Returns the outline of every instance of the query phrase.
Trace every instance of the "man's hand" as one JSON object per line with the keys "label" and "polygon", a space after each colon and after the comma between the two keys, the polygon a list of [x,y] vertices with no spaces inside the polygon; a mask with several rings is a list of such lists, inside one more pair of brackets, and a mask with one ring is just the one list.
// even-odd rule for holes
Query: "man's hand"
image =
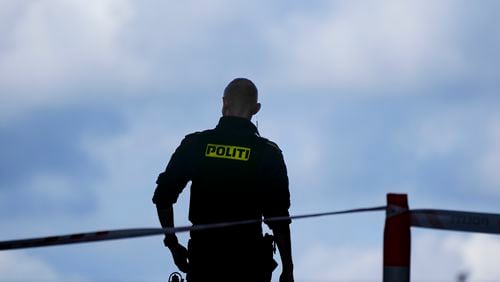
{"label": "man's hand", "polygon": [[169,247],[170,250],[172,254],[174,262],[181,272],[187,273],[189,268],[188,259],[188,253],[187,249],[183,246],[181,244],[177,243]]}
{"label": "man's hand", "polygon": [[280,276],[279,282],[294,282],[293,271],[292,269],[283,269],[282,274]]}

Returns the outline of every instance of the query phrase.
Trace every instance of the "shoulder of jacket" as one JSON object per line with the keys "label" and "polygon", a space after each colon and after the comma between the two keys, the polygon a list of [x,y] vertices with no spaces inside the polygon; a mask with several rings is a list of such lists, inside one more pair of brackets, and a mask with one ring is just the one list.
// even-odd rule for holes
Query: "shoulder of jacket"
{"label": "shoulder of jacket", "polygon": [[274,149],[272,150],[276,150],[280,152],[281,152],[281,150],[278,145],[274,142],[268,139],[263,137],[259,137],[259,138],[264,144],[266,146],[269,148]]}
{"label": "shoulder of jacket", "polygon": [[200,135],[202,133],[198,131],[196,132],[190,133],[184,136],[186,137],[183,138],[188,139],[194,138]]}
{"label": "shoulder of jacket", "polygon": [[190,138],[202,137],[203,136],[209,134],[213,131],[213,129],[210,129],[202,131],[197,131],[186,135],[185,138],[189,139]]}
{"label": "shoulder of jacket", "polygon": [[210,130],[199,131],[188,134],[184,137],[185,142],[186,141],[190,141],[199,140],[199,139],[204,137],[212,133],[213,131],[213,129],[208,129]]}
{"label": "shoulder of jacket", "polygon": [[201,132],[192,132],[194,133],[190,133],[184,136],[182,143],[186,145],[189,144],[191,144],[196,141],[199,137]]}

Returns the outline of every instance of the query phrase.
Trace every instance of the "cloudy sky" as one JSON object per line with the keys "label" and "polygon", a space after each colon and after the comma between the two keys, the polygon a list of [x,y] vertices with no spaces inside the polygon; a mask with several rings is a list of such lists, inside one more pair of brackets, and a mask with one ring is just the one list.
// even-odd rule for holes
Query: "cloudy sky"
{"label": "cloudy sky", "polygon": [[[398,0],[370,1],[212,1],[54,0],[0,0],[0,240],[4,240],[116,228],[159,227],[151,200],[155,180],[185,134],[214,126],[220,115],[221,90],[235,77],[249,77],[257,84],[263,107],[257,118],[260,133],[281,145],[288,166],[294,214],[384,205],[386,192],[408,193],[410,207],[452,209],[500,213],[500,69],[500,2],[495,0],[470,1]],[[20,280],[71,281],[164,281],[175,268],[168,250],[162,247],[161,237],[157,237],[4,252],[0,252],[0,281]],[[296,281],[381,281],[383,212],[296,221],[292,226]],[[413,229],[412,277],[413,281],[455,281],[459,272],[467,272],[471,281],[499,281],[500,236]],[[185,191],[175,208],[177,225],[186,225],[189,191]]]}

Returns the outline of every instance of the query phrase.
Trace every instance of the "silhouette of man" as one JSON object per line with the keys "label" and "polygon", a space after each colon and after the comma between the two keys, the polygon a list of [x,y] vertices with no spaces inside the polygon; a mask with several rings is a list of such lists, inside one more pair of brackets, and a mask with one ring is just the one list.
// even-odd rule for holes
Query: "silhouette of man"
{"label": "silhouette of man", "polygon": [[[165,228],[174,226],[173,207],[184,187],[191,180],[189,218],[193,225],[249,220],[264,220],[273,232],[275,242],[278,247],[282,264],[281,282],[293,281],[293,269],[289,221],[266,222],[267,217],[289,216],[290,198],[287,172],[281,151],[276,144],[260,136],[251,119],[260,109],[261,105],[258,101],[257,87],[250,80],[243,78],[237,78],[230,82],[224,91],[221,117],[217,126],[213,129],[187,135],[173,154],[164,172],[159,175],[153,201],[156,205],[161,225]],[[272,257],[273,244],[263,237],[262,224],[258,222],[224,228],[204,230],[192,230],[187,249],[179,243],[175,234],[165,235],[164,244],[170,249],[175,263],[180,270],[186,273],[188,282],[249,281],[255,282],[269,281],[276,264]]]}

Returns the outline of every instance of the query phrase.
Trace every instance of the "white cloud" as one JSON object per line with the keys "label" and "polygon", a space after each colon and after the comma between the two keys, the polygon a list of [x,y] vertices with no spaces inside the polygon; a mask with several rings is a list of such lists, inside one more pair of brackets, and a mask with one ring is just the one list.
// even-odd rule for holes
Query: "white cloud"
{"label": "white cloud", "polygon": [[108,65],[115,65],[120,63],[116,58],[120,56],[119,34],[132,15],[128,2],[111,0],[101,1],[61,1],[57,0],[47,2],[33,1],[25,2],[21,15],[12,21],[13,29],[7,38],[11,43],[10,48],[2,54],[3,59],[1,66],[2,73],[6,82],[17,87],[22,87],[24,82],[29,81],[38,86],[58,84],[79,75],[86,75],[89,67],[97,69],[104,68]]}
{"label": "white cloud", "polygon": [[[164,169],[171,155],[180,143],[183,136],[189,132],[182,127],[187,125],[175,125],[175,121],[167,122],[172,116],[161,111],[165,110],[155,106],[143,112],[137,113],[130,112],[126,122],[129,126],[119,134],[111,136],[85,136],[81,142],[83,147],[94,160],[99,163],[103,169],[102,176],[92,188],[98,201],[98,208],[95,213],[95,218],[90,219],[90,223],[102,222],[106,225],[112,224],[112,227],[120,228],[127,226],[157,225],[156,212],[151,200],[154,191],[156,178]],[[187,215],[182,221],[176,223],[182,225],[187,224]],[[187,207],[182,213],[179,209],[179,214],[187,214]],[[128,213],[124,214],[122,209],[128,209]]]}
{"label": "white cloud", "polygon": [[313,14],[299,14],[291,16],[287,22],[271,29],[269,36],[274,45],[275,53],[283,59],[283,72],[290,81],[306,86],[347,87],[364,90],[379,88],[392,88],[403,85],[418,85],[443,76],[448,77],[460,72],[463,68],[458,46],[454,41],[455,25],[454,20],[455,3],[443,1],[406,1],[389,0],[381,2],[359,1],[339,1],[329,7],[328,12]]}
{"label": "white cloud", "polygon": [[7,252],[0,252],[0,281],[62,281],[85,281],[81,278],[64,275],[55,270],[53,267],[43,260],[27,254],[17,251]]}
{"label": "white cloud", "polygon": [[[7,24],[12,27],[3,33],[4,48],[0,50],[0,56],[1,114],[0,119],[8,118],[38,105],[52,105],[74,100],[76,95],[83,94],[76,91],[63,91],[64,86],[94,84],[118,80],[123,84],[131,85],[142,80],[145,74],[145,66],[125,48],[120,40],[125,27],[133,15],[129,2],[116,0],[70,1],[53,0],[55,1],[22,1],[13,7],[7,3],[8,11],[16,11]],[[96,95],[93,93],[83,93],[87,96]],[[6,5],[3,1],[0,8]]]}
{"label": "white cloud", "polygon": [[281,126],[282,121],[270,118],[263,122],[260,131],[263,136],[277,143],[283,151],[284,156],[289,172],[290,177],[293,177],[294,184],[301,183],[308,183],[307,188],[318,184],[322,170],[324,167],[323,154],[327,151],[327,147],[319,137],[321,129],[319,126],[314,126],[309,122],[302,119],[296,119],[292,118],[287,119],[286,123],[293,124],[293,131],[290,128]]}
{"label": "white cloud", "polygon": [[457,275],[464,272],[468,274],[471,281],[494,281],[500,277],[500,271],[497,266],[497,263],[500,259],[500,238],[491,235],[475,234],[464,234],[427,231],[416,236],[412,248],[412,279],[423,281],[436,280],[454,280]]}
{"label": "white cloud", "polygon": [[[301,199],[314,205],[318,199],[326,200],[324,192],[332,193],[332,189],[341,189],[325,181],[338,171],[338,167],[356,167],[355,161],[346,149],[345,139],[341,138],[339,133],[332,129],[331,113],[332,109],[327,103],[316,105],[310,105],[310,100],[296,103],[289,103],[285,112],[280,108],[283,104],[263,104],[266,111],[259,116],[259,131],[262,136],[276,142],[282,151],[287,167],[292,197],[292,202]],[[286,95],[277,99],[286,99]]]}
{"label": "white cloud", "polygon": [[500,238],[497,236],[477,235],[473,235],[464,242],[466,243],[457,244],[461,256],[470,272],[471,278],[474,280],[489,280],[498,279],[500,276],[500,270],[498,267],[498,262],[500,259]]}
{"label": "white cloud", "polygon": [[[471,281],[496,281],[500,275],[497,263],[500,259],[500,238],[491,235],[475,234],[462,234],[443,232],[438,232],[430,230],[421,231],[421,229],[417,232],[413,231],[411,267],[411,281],[454,281],[459,273],[467,273]],[[345,245],[338,247],[334,247],[327,244],[316,244],[309,248],[301,257],[295,258],[295,275],[297,280],[342,281],[376,281],[382,279],[383,259],[382,246],[355,246]]]}
{"label": "white cloud", "polygon": [[[463,68],[459,51],[460,44],[455,44],[454,6],[450,2],[389,0],[378,2],[341,1],[320,12],[294,13],[283,20],[283,13],[275,12],[276,7],[266,6],[270,11],[262,12],[262,4],[236,4],[226,0],[204,3],[194,1],[140,2],[113,0],[71,1],[56,0],[52,1],[19,1],[17,5],[0,3],[0,10],[12,12],[3,21],[11,29],[5,29],[0,50],[0,82],[2,86],[0,100],[0,121],[26,112],[39,105],[55,105],[123,91],[113,91],[108,88],[130,89],[128,86],[145,88],[154,84],[173,84],[192,76],[198,82],[208,83],[214,76],[236,72],[250,73],[275,79],[282,74],[288,83],[310,86],[338,86],[368,89],[373,86],[389,87],[409,83],[422,83],[426,78],[448,77],[460,72]],[[233,55],[223,55],[225,50],[232,54],[246,53],[256,49],[251,46],[244,50],[238,48],[245,40],[260,40],[253,43],[258,47],[253,56],[264,55],[267,59],[256,69],[245,67],[246,61],[232,63]],[[253,34],[250,39],[243,34],[233,34],[228,27],[233,25]],[[92,93],[92,88],[105,83],[105,93]],[[221,60],[232,59],[221,68]]]}
{"label": "white cloud", "polygon": [[231,22],[246,18],[249,22],[254,19],[252,11],[260,9],[259,5],[238,4],[225,0],[205,2],[193,1],[146,1],[140,2],[125,0],[76,0],[72,1],[54,0],[50,1],[21,1],[0,3],[0,30],[2,37],[0,44],[0,122],[16,117],[40,106],[57,106],[89,99],[101,101],[107,96],[122,95],[127,92],[146,94],[152,85],[184,85],[183,81],[190,74],[195,74],[196,83],[210,82],[214,64],[223,69],[220,60],[212,61],[214,56],[207,56],[208,49],[223,54],[225,43],[220,39]]}
{"label": "white cloud", "polygon": [[412,279],[416,281],[423,281],[438,280],[453,281],[455,276],[459,273],[465,271],[469,271],[466,264],[464,264],[463,260],[460,256],[459,251],[456,247],[466,238],[462,237],[457,237],[444,232],[440,233],[428,229],[420,233],[413,232],[412,244],[411,273]]}
{"label": "white cloud", "polygon": [[430,110],[426,110],[425,115],[416,116],[409,125],[402,128],[396,137],[398,146],[409,152],[416,162],[423,162],[433,160],[466,160],[454,167],[454,170],[465,174],[455,176],[475,181],[474,193],[485,195],[499,195],[500,191],[500,145],[500,117],[496,113],[495,100],[489,105],[478,103],[462,103],[450,106],[446,105]]}
{"label": "white cloud", "polygon": [[308,250],[302,258],[296,258],[295,267],[295,276],[297,281],[307,281],[311,280],[328,281],[350,281],[363,280],[370,281],[378,279],[382,277],[382,270],[381,253],[380,248],[367,248],[348,246],[344,246],[337,249],[324,245],[315,245]]}
{"label": "white cloud", "polygon": [[463,121],[468,112],[466,109],[439,109],[439,110],[418,119],[415,123],[414,131],[408,135],[402,136],[404,140],[402,145],[413,151],[416,157],[420,160],[445,157],[455,154],[461,147],[465,145],[466,137],[471,129]]}

